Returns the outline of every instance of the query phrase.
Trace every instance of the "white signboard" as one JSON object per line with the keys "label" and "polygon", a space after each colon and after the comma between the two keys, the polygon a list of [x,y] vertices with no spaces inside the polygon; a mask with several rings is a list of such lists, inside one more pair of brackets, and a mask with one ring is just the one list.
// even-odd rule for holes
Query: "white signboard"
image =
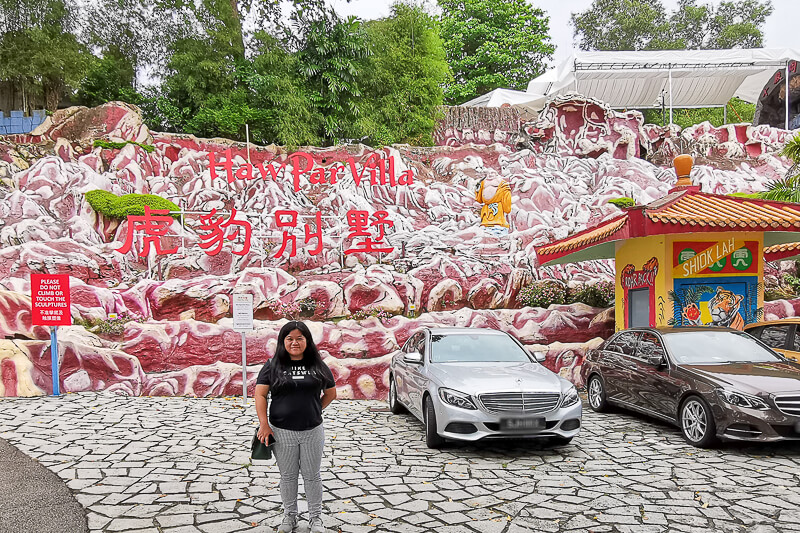
{"label": "white signboard", "polygon": [[252,294],[233,294],[233,330],[239,332],[249,331],[253,330],[253,298]]}

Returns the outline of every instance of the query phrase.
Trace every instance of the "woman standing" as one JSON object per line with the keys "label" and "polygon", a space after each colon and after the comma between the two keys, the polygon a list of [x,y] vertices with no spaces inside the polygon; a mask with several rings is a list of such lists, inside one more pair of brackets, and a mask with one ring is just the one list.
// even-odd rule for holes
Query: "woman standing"
{"label": "woman standing", "polygon": [[[281,475],[280,489],[284,510],[284,517],[278,529],[279,533],[293,532],[298,520],[297,514],[298,472],[302,473],[308,505],[311,533],[325,533],[321,518],[322,504],[322,485],[320,472],[324,441],[324,431],[322,423],[322,410],[336,398],[335,382],[331,370],[323,362],[307,326],[303,322],[289,321],[279,332],[275,356],[264,365],[259,374],[255,391],[256,409],[259,420],[258,438],[263,442],[267,442],[269,435],[274,434],[274,455]],[[271,402],[268,409],[267,393],[271,393]]]}

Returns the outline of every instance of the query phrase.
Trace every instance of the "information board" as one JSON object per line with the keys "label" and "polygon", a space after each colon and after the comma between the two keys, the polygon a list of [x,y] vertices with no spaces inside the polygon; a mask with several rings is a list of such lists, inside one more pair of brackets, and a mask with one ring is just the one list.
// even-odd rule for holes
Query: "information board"
{"label": "information board", "polygon": [[233,302],[233,330],[238,332],[249,331],[253,330],[253,298],[252,294],[233,294],[232,298]]}
{"label": "information board", "polygon": [[69,274],[31,274],[32,320],[33,325],[44,326],[65,326],[72,325],[70,305]]}

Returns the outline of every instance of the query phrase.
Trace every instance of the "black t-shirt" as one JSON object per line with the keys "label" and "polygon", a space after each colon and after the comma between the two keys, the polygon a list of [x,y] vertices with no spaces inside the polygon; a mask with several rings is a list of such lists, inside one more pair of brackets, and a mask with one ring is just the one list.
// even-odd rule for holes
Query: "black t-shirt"
{"label": "black t-shirt", "polygon": [[335,386],[335,382],[332,373],[328,367],[323,364],[323,373],[321,381],[315,379],[302,363],[292,364],[291,370],[285,372],[290,381],[278,387],[273,387],[270,381],[270,360],[262,367],[257,380],[257,384],[270,386],[271,401],[269,407],[269,423],[279,428],[297,431],[303,431],[315,428],[322,423],[322,414],[321,397],[322,391]]}

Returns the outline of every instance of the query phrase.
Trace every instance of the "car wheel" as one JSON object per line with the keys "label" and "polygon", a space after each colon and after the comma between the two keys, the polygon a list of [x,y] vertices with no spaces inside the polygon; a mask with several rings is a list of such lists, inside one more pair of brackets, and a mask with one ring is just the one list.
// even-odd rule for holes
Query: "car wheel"
{"label": "car wheel", "polygon": [[397,393],[395,380],[393,376],[390,376],[389,385],[388,401],[390,412],[394,414],[401,414],[406,412],[405,407],[398,401],[397,397]]}
{"label": "car wheel", "polygon": [[441,447],[445,440],[437,433],[437,428],[436,417],[433,402],[430,398],[425,398],[424,419],[426,444],[429,448],[434,449]]}
{"label": "car wheel", "polygon": [[600,412],[608,411],[609,407],[602,379],[597,375],[591,376],[587,385],[587,396],[590,407],[593,411]]}
{"label": "car wheel", "polygon": [[697,447],[704,448],[708,447],[716,442],[716,427],[712,412],[707,402],[697,396],[690,396],[685,400],[681,406],[679,417],[680,426],[685,440],[690,444]]}
{"label": "car wheel", "polygon": [[573,438],[571,437],[564,437],[556,436],[550,438],[550,443],[555,446],[564,446],[570,444]]}

